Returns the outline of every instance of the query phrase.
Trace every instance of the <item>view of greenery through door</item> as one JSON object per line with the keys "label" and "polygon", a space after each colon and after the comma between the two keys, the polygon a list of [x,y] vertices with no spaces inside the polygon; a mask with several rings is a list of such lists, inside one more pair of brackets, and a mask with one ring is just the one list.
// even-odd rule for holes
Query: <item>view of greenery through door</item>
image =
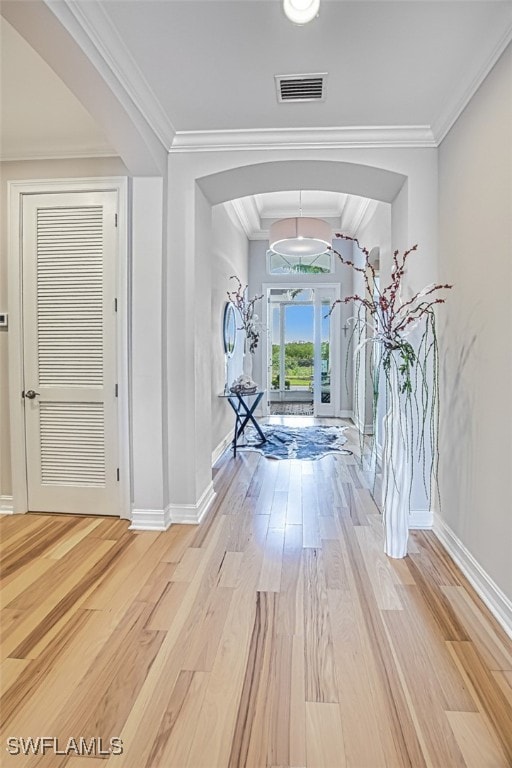
{"label": "view of greenery through door", "polygon": [[[268,403],[303,404],[315,409],[315,413],[329,416],[332,410],[331,391],[332,362],[330,308],[335,294],[331,288],[325,286],[320,288],[271,288],[268,293],[270,342],[268,353],[269,378],[268,383],[269,394]],[[292,412],[303,413],[299,410],[286,410],[286,414]],[[307,414],[313,412],[306,409]]]}
{"label": "view of greenery through door", "polygon": [[272,346],[272,390],[291,391],[304,392],[304,399],[308,400],[312,399],[314,371],[314,308],[312,303],[289,303],[283,302],[278,306],[274,307],[274,322]]}
{"label": "view of greenery through door", "polygon": [[280,370],[280,354],[281,344],[272,344],[272,364],[273,368],[272,385],[275,389],[288,389],[298,387],[311,390],[313,382],[314,350],[313,331],[313,307],[309,305],[288,305],[283,307],[285,313],[284,352],[284,371],[285,381],[280,384],[279,380]]}
{"label": "view of greenery through door", "polygon": [[[310,386],[313,379],[313,342],[288,342],[285,347],[285,388],[288,389],[292,386]],[[273,345],[272,354],[273,375],[272,382],[272,386],[277,389],[279,386],[279,357],[280,345]]]}
{"label": "view of greenery through door", "polygon": [[[311,388],[313,384],[314,368],[314,343],[310,341],[297,341],[285,343],[285,389],[298,386]],[[280,344],[272,344],[272,389],[279,389],[280,351]],[[329,361],[329,341],[321,341],[321,360]]]}

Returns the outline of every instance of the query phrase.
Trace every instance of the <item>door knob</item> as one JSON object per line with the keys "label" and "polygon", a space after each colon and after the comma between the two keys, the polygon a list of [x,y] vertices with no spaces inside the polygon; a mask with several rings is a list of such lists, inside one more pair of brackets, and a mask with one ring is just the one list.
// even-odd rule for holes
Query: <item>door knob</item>
{"label": "door knob", "polygon": [[29,390],[25,392],[25,397],[29,399],[34,399],[37,395],[38,397],[40,393],[36,392],[33,390]]}

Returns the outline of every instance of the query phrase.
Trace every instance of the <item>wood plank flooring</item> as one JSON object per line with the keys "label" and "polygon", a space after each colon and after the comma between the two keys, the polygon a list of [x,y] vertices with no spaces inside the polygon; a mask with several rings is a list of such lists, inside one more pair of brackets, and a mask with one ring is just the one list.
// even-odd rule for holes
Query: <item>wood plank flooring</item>
{"label": "wood plank flooring", "polygon": [[[0,766],[60,768],[436,768],[495,768],[512,765],[512,644],[430,531],[412,533],[409,557],[397,562],[383,556],[379,515],[355,456],[332,455],[315,462],[269,461],[254,452],[241,452],[235,460],[227,453],[215,470],[216,501],[202,526],[175,526],[165,533],[131,532],[124,520],[28,514],[0,519],[3,594],[0,674],[2,686]],[[20,738],[52,737],[44,754],[9,754]],[[73,753],[73,743],[96,744],[89,757]],[[123,755],[108,754],[110,738],[122,739]]]}

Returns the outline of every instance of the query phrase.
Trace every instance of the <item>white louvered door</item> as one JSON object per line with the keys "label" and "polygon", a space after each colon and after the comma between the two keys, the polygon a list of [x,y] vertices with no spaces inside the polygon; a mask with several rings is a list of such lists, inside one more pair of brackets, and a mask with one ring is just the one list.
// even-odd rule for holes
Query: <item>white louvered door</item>
{"label": "white louvered door", "polygon": [[24,389],[28,501],[30,511],[118,515],[116,365],[116,322],[115,307],[116,263],[116,192],[79,192],[23,196],[23,249]]}

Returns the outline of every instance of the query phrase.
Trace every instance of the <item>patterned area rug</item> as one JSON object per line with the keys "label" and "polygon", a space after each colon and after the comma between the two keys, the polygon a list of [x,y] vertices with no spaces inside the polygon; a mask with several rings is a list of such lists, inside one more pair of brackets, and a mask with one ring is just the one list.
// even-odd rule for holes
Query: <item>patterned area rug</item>
{"label": "patterned area rug", "polygon": [[350,455],[352,451],[342,448],[347,439],[343,434],[347,427],[325,427],[319,426],[293,427],[278,425],[262,425],[261,428],[267,439],[265,443],[256,443],[258,436],[254,430],[247,430],[247,440],[249,444],[239,448],[243,450],[255,450],[261,453],[266,457],[272,459],[300,459],[313,460],[318,459],[330,453],[340,453]]}

